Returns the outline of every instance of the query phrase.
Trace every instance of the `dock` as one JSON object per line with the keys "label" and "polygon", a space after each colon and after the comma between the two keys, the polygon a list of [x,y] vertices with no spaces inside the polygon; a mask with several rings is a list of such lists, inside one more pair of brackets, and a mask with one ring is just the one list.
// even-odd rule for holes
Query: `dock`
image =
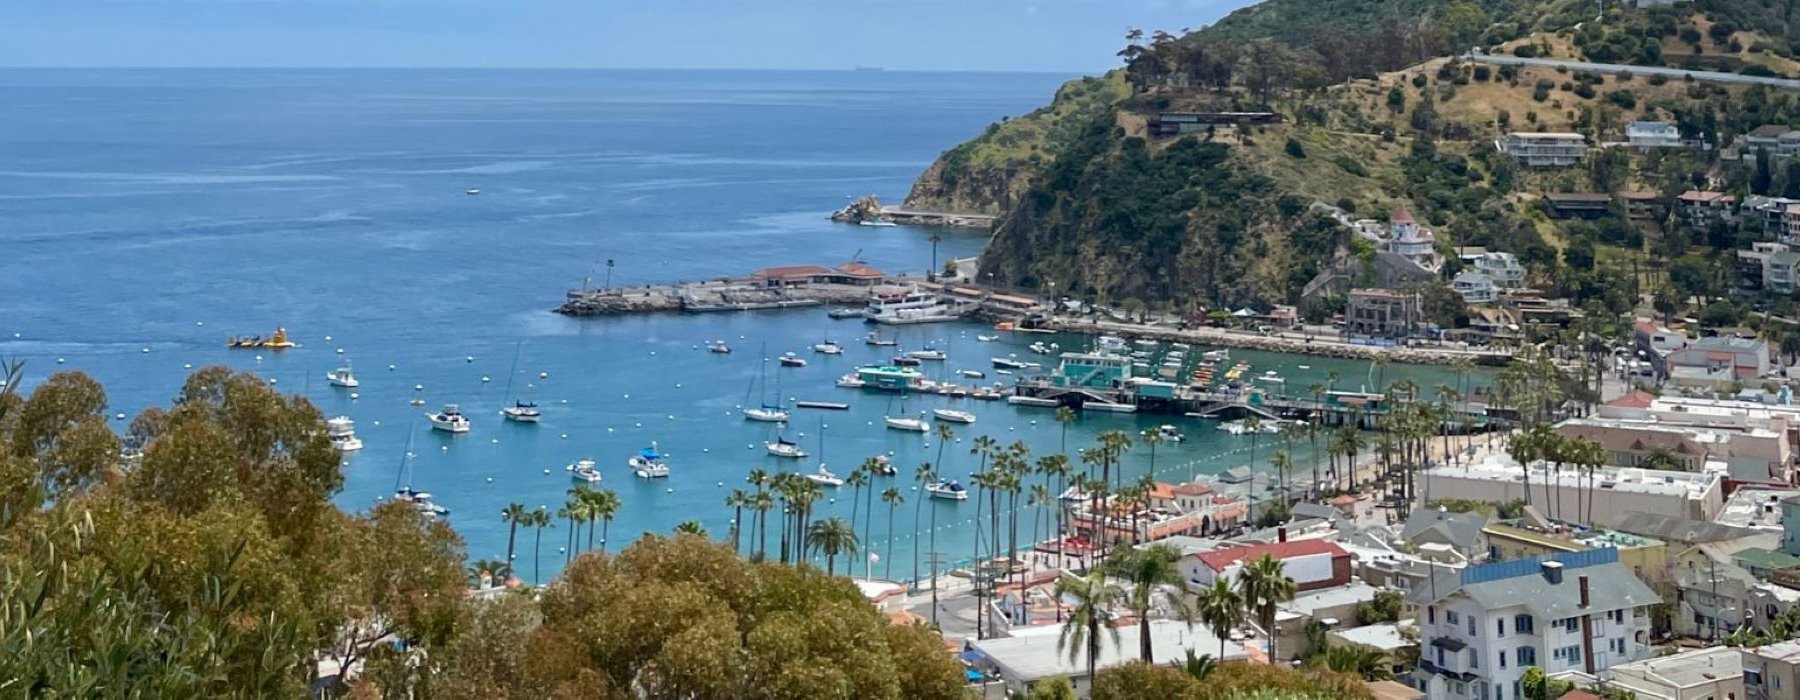
{"label": "dock", "polygon": [[560,314],[577,317],[590,317],[663,312],[705,313],[730,311],[773,310],[813,307],[829,304],[862,306],[867,300],[871,287],[858,285],[814,284],[790,287],[772,287],[752,281],[723,279],[702,282],[648,285],[625,288],[570,290],[564,303],[555,310]]}
{"label": "dock", "polygon": [[895,206],[885,206],[880,209],[884,217],[896,224],[908,225],[962,227],[992,229],[999,218],[993,215],[927,211],[907,209]]}
{"label": "dock", "polygon": [[[1087,403],[1136,405],[1138,412],[1224,420],[1238,420],[1254,416],[1263,420],[1311,420],[1317,417],[1325,425],[1346,425],[1355,422],[1367,430],[1377,427],[1382,417],[1406,401],[1390,402],[1385,395],[1356,392],[1330,392],[1320,399],[1282,396],[1239,391],[1231,392],[1184,387],[1168,397],[1151,397],[1128,390],[1077,386],[1062,386],[1040,379],[1022,379],[1014,387],[1015,395],[1051,401],[1077,408]],[[1468,424],[1472,430],[1484,430],[1510,424],[1515,417],[1509,411],[1485,404],[1469,402],[1451,407],[1452,420]]]}

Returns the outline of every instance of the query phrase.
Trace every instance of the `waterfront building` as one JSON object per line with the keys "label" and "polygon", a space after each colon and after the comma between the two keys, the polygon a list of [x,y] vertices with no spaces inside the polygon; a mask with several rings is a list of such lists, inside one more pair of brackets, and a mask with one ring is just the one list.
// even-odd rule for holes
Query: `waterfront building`
{"label": "waterfront building", "polygon": [[1402,338],[1411,334],[1421,314],[1421,301],[1419,295],[1383,289],[1359,289],[1349,292],[1345,314],[1345,331],[1349,336],[1394,339]]}
{"label": "waterfront building", "polygon": [[1052,379],[1055,386],[1078,388],[1118,388],[1130,377],[1133,359],[1126,355],[1107,353],[1070,353],[1061,354],[1059,365]]}
{"label": "waterfront building", "polygon": [[1579,163],[1588,150],[1585,136],[1575,133],[1533,132],[1513,132],[1506,135],[1495,143],[1497,149],[1521,164],[1530,167],[1567,167]]}
{"label": "waterfront building", "polygon": [[1438,499],[1461,499],[1498,504],[1527,499],[1524,490],[1528,478],[1532,493],[1531,502],[1544,513],[1573,513],[1578,495],[1591,525],[1619,528],[1634,511],[1662,513],[1709,521],[1723,505],[1723,475],[1711,472],[1664,471],[1640,468],[1602,467],[1590,473],[1539,461],[1526,468],[1505,455],[1491,453],[1481,460],[1470,464],[1437,466],[1423,471],[1420,489]]}
{"label": "waterfront building", "polygon": [[1655,592],[1619,564],[1615,550],[1604,549],[1473,566],[1456,573],[1439,576],[1432,586],[1413,590],[1408,601],[1420,607],[1421,653],[1416,681],[1428,697],[1492,698],[1496,700],[1524,700],[1521,679],[1526,668],[1536,666],[1551,674],[1572,670],[1605,680],[1609,667],[1650,657],[1650,608],[1662,602]]}
{"label": "waterfront building", "polygon": [[915,369],[904,367],[881,365],[870,365],[857,368],[856,375],[863,383],[864,388],[896,392],[916,391],[922,388],[925,377],[923,373]]}

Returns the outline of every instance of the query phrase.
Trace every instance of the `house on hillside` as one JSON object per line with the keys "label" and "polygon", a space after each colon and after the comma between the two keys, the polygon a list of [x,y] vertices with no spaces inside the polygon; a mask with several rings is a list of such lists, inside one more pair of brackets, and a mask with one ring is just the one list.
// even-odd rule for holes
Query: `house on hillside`
{"label": "house on hillside", "polygon": [[1469,264],[1476,271],[1488,276],[1498,286],[1504,289],[1518,289],[1526,286],[1526,270],[1513,253],[1488,251],[1473,259]]}
{"label": "house on hillside", "polygon": [[1547,193],[1542,196],[1548,213],[1552,218],[1565,219],[1594,219],[1607,216],[1610,212],[1612,196],[1602,193]]}
{"label": "house on hillside", "polygon": [[1674,148],[1683,146],[1679,130],[1675,125],[1661,121],[1634,121],[1626,127],[1626,140],[1633,147],[1641,149],[1660,148]]}
{"label": "house on hillside", "polygon": [[1722,192],[1690,190],[1677,197],[1677,213],[1682,222],[1696,230],[1707,230],[1713,223],[1733,221],[1736,217],[1736,198],[1732,195]]}
{"label": "house on hillside", "polygon": [[1637,221],[1653,220],[1661,216],[1661,196],[1654,192],[1642,191],[1622,191],[1617,193],[1617,197],[1623,209],[1627,219]]}
{"label": "house on hillside", "polygon": [[1490,304],[1495,302],[1499,295],[1499,289],[1492,279],[1483,273],[1471,270],[1464,270],[1456,275],[1452,282],[1452,287],[1462,298],[1466,304]]}
{"label": "house on hillside", "polygon": [[1442,256],[1435,250],[1435,237],[1432,231],[1418,223],[1405,205],[1401,205],[1396,211],[1391,220],[1390,233],[1387,245],[1389,252],[1412,263],[1421,269],[1435,274],[1442,267],[1443,261]]}
{"label": "house on hillside", "polygon": [[1588,149],[1585,136],[1574,133],[1536,132],[1511,132],[1495,142],[1496,149],[1523,165],[1530,167],[1566,167],[1578,164],[1585,156]]}
{"label": "house on hillside", "polygon": [[1785,125],[1762,125],[1739,137],[1735,145],[1740,159],[1753,164],[1759,152],[1765,152],[1775,161],[1791,158],[1800,153],[1800,131]]}

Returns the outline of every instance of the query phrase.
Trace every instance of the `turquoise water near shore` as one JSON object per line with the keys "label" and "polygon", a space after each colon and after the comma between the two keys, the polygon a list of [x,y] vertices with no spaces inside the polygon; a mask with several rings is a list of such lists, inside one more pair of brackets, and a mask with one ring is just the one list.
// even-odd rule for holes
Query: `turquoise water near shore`
{"label": "turquoise water near shore", "polygon": [[[610,258],[614,285],[716,277],[767,265],[863,260],[887,270],[924,270],[932,260],[928,230],[833,225],[824,216],[849,196],[873,193],[895,203],[934,156],[999,118],[1038,107],[1065,76],[980,74],[530,71],[0,71],[0,258],[0,355],[27,359],[28,385],[59,369],[84,369],[106,384],[114,411],[130,415],[171,398],[189,368],[219,363],[257,372],[356,422],[366,449],[348,459],[341,505],[357,510],[392,492],[409,428],[414,429],[415,487],[435,493],[476,558],[501,558],[508,533],[498,514],[509,501],[557,509],[571,484],[562,465],[591,456],[625,505],[611,529],[614,543],[695,518],[723,537],[732,514],[721,502],[751,468],[779,468],[760,448],[770,429],[736,414],[758,369],[758,348],[805,355],[810,367],[767,370],[788,398],[851,402],[849,412],[796,411],[792,430],[815,456],[787,468],[807,470],[818,462],[820,419],[826,424],[824,459],[842,474],[869,455],[890,453],[904,471],[937,453],[923,438],[882,429],[890,397],[834,388],[831,380],[855,365],[891,355],[862,345],[863,325],[811,311],[577,320],[551,314],[566,288],[603,279]],[[1213,473],[1246,462],[1250,441],[1195,420],[1089,414],[1068,431],[1071,451],[1103,431],[1180,423],[1191,439],[1157,448],[1156,467],[1165,478]],[[1060,433],[1048,410],[957,400],[980,417],[946,453],[944,472],[962,478],[975,468],[967,444],[979,433],[1054,451]],[[936,341],[953,356],[942,370],[979,369],[1037,337],[978,344],[973,323],[901,329],[906,347]],[[1234,351],[1300,388],[1338,370],[1345,388],[1363,383],[1369,363]],[[910,574],[915,490],[901,477],[908,500],[893,519],[900,536],[890,557],[882,506],[865,536],[901,576]],[[974,505],[933,502],[947,559],[965,559]],[[454,437],[426,431],[413,387],[429,408],[456,401],[475,422],[471,434]],[[520,357],[512,388],[545,406],[541,426],[506,425],[499,417],[516,348]],[[653,440],[672,455],[673,479],[635,481],[624,460]],[[226,335],[264,334],[284,325],[302,346],[283,353],[224,349]],[[939,259],[977,253],[982,233],[944,230]],[[354,401],[322,376],[347,357],[363,382]],[[1385,373],[1429,384],[1455,381],[1448,369],[1392,366]],[[555,571],[564,532],[545,532],[544,577]],[[805,348],[827,335],[846,344],[843,357],[814,356]],[[1132,476],[1150,468],[1148,451],[1136,448],[1126,462]],[[820,512],[850,515],[849,488]],[[715,356],[702,343],[725,338],[738,352]],[[908,412],[946,404],[945,398],[913,397]],[[518,568],[530,573],[533,553],[524,546]],[[1258,462],[1280,438],[1261,438]]]}

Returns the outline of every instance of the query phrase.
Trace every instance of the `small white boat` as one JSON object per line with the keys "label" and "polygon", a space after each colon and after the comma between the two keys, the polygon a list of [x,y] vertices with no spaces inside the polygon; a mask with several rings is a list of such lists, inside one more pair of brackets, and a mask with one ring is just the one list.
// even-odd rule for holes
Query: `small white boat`
{"label": "small white boat", "polygon": [[878,331],[872,331],[865,336],[865,341],[866,345],[887,347],[890,346],[895,346],[899,343],[896,339],[888,338],[883,338]]}
{"label": "small white boat", "polygon": [[977,335],[977,340],[981,342],[993,342],[998,340],[1001,337],[997,335]]}
{"label": "small white boat", "polygon": [[1115,413],[1135,413],[1138,407],[1132,404],[1095,401],[1089,401],[1082,404],[1081,408],[1085,411],[1093,411]]}
{"label": "small white boat", "polygon": [[542,415],[537,405],[533,402],[519,400],[500,410],[505,419],[509,421],[524,423],[538,423]]}
{"label": "small white boat", "polygon": [[845,484],[845,480],[839,477],[827,469],[826,465],[820,464],[817,472],[804,475],[806,479],[824,486],[835,487],[840,487]]}
{"label": "small white boat", "polygon": [[1185,441],[1185,435],[1180,432],[1174,425],[1160,425],[1157,431],[1165,441],[1179,443]]}
{"label": "small white boat", "polygon": [[476,196],[481,194],[481,190],[477,188],[469,188],[465,190],[465,195],[472,196]]}
{"label": "small white boat", "polygon": [[956,481],[941,479],[923,487],[929,496],[934,499],[962,501],[967,500],[968,494],[965,488]]}
{"label": "small white boat", "polygon": [[1186,350],[1191,348],[1191,345],[1183,342],[1174,342],[1169,346],[1173,349],[1178,350]]}
{"label": "small white boat", "polygon": [[1312,366],[1303,364],[1301,365],[1297,365],[1297,368],[1301,370],[1310,370]]}
{"label": "small white boat", "polygon": [[842,347],[836,342],[827,340],[812,346],[813,351],[817,353],[829,355],[841,355],[843,351]]}
{"label": "small white boat", "polygon": [[1042,354],[1049,354],[1051,351],[1048,345],[1040,341],[1032,343],[1028,347],[1028,349],[1035,353]]}
{"label": "small white boat", "polygon": [[921,360],[942,361],[947,359],[947,355],[944,351],[931,348],[928,345],[925,349],[908,352],[907,356],[911,358]]}
{"label": "small white boat", "polygon": [[1029,368],[1029,364],[1010,357],[995,357],[991,358],[992,365],[998,369],[1003,369],[1016,370]]}
{"label": "small white boat", "polygon": [[840,388],[861,388],[865,386],[866,382],[860,379],[856,374],[852,373],[843,376],[836,380],[835,385]]}
{"label": "small white boat", "polygon": [[325,377],[331,386],[345,388],[359,388],[359,382],[353,374],[350,364],[347,360],[342,366],[326,373]]}
{"label": "small white boat", "polygon": [[786,440],[785,437],[777,436],[776,441],[765,443],[765,448],[768,454],[776,457],[788,459],[796,459],[805,458],[807,454],[798,443]]}
{"label": "small white boat", "polygon": [[755,407],[747,407],[742,409],[742,415],[748,420],[759,422],[766,422],[783,423],[787,422],[790,416],[789,412],[779,406],[765,405]]}
{"label": "small white boat", "polygon": [[332,418],[327,421],[327,436],[333,447],[342,452],[348,452],[362,449],[363,443],[354,433],[354,421],[348,417],[340,416]]}
{"label": "small white boat", "polygon": [[976,422],[977,418],[973,413],[952,409],[940,408],[932,410],[933,416],[937,420],[956,423],[971,424]]}
{"label": "small white boat", "polygon": [[884,219],[866,219],[858,222],[860,226],[875,227],[894,227],[898,225],[895,222]]}
{"label": "small white boat", "polygon": [[460,411],[456,404],[446,404],[440,412],[427,413],[427,417],[433,429],[455,434],[466,433],[470,431],[470,422]]}
{"label": "small white boat", "polygon": [[566,471],[570,472],[572,479],[589,483],[600,483],[603,478],[594,459],[583,458],[565,467]]}
{"label": "small white boat", "polygon": [[805,359],[799,357],[792,352],[788,352],[777,359],[781,366],[788,367],[804,367],[808,364]]}
{"label": "small white boat", "polygon": [[890,459],[885,455],[877,455],[872,458],[874,463],[871,466],[872,471],[878,475],[887,476],[894,476],[899,472],[892,464]]}
{"label": "small white boat", "polygon": [[666,461],[666,456],[660,453],[656,443],[652,442],[651,446],[640,451],[640,453],[629,458],[627,463],[637,477],[644,478],[667,478],[670,474],[670,469]]}
{"label": "small white boat", "polygon": [[1202,359],[1205,360],[1217,362],[1228,360],[1230,359],[1230,353],[1229,349],[1220,349],[1218,350],[1208,351],[1202,354]]}
{"label": "small white boat", "polygon": [[924,433],[930,431],[930,425],[923,418],[922,412],[919,418],[896,417],[890,416],[884,418],[884,423],[888,429],[903,431]]}
{"label": "small white boat", "polygon": [[401,501],[411,503],[417,511],[428,519],[435,519],[449,515],[450,509],[435,503],[431,494],[426,492],[416,491],[406,486],[396,491],[394,498]]}
{"label": "small white boat", "polygon": [[1159,341],[1152,339],[1140,338],[1132,341],[1135,345],[1142,347],[1155,347],[1159,345]]}
{"label": "small white boat", "polygon": [[1128,345],[1125,340],[1119,337],[1107,335],[1098,337],[1096,344],[1096,348],[1102,352],[1113,353],[1125,353],[1128,349]]}
{"label": "small white boat", "polygon": [[981,371],[977,370],[964,369],[959,371],[959,375],[968,378],[980,379],[985,378],[985,373]]}
{"label": "small white boat", "polygon": [[717,354],[729,354],[731,349],[724,340],[716,340],[708,344],[708,351]]}
{"label": "small white boat", "polygon": [[1274,385],[1285,385],[1286,381],[1285,378],[1281,377],[1276,370],[1270,370],[1255,378],[1256,381]]}
{"label": "small white boat", "polygon": [[1041,407],[1056,407],[1060,405],[1059,401],[1053,399],[1049,399],[1018,395],[1007,397],[1007,403],[1016,406]]}

